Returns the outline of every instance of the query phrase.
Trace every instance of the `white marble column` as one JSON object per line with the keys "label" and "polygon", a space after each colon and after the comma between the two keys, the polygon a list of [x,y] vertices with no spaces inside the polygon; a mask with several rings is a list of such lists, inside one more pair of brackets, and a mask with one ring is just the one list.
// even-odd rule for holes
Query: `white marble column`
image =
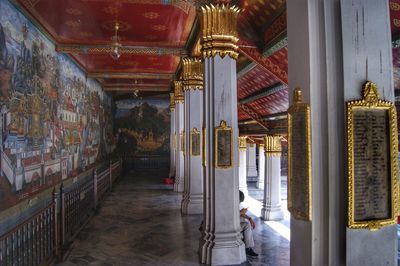
{"label": "white marble column", "polygon": [[259,180],[258,178],[257,188],[262,189],[264,189],[265,173],[265,157],[264,144],[259,144],[259,153],[258,168],[258,172]]}
{"label": "white marble column", "polygon": [[264,194],[263,205],[261,213],[261,217],[265,220],[274,221],[283,219],[283,212],[281,204],[281,136],[267,136],[264,138],[265,158],[265,175]]}
{"label": "white marble column", "polygon": [[321,1],[307,0],[287,0],[288,62],[290,104],[294,103],[291,95],[296,87],[302,88],[303,101],[310,104],[311,112],[311,121],[312,195],[311,204],[312,220],[307,221],[291,218],[290,265],[346,265],[350,266],[373,265],[397,265],[397,238],[396,225],[386,226],[376,231],[365,229],[351,229],[347,227],[347,200],[346,139],[345,102],[360,99],[362,85],[368,80],[376,82],[382,99],[394,102],[391,32],[390,28],[389,1],[363,0],[348,1],[344,0]]}
{"label": "white marble column", "polygon": [[247,137],[245,136],[243,137],[239,137],[239,190],[243,192],[246,196],[248,195],[247,180]]}
{"label": "white marble column", "polygon": [[[205,112],[204,123],[206,130],[206,145],[205,194],[204,230],[199,249],[201,263],[216,265],[231,265],[240,264],[246,261],[245,248],[242,239],[239,217],[238,141],[236,60],[238,55],[236,43],[237,39],[236,25],[238,9],[220,5],[208,6],[201,9],[202,15],[202,52],[204,59],[204,104]],[[220,138],[215,138],[217,128],[224,130],[225,134],[220,134]]]}
{"label": "white marble column", "polygon": [[258,177],[257,167],[256,164],[256,144],[254,143],[247,143],[247,177]]}
{"label": "white marble column", "polygon": [[184,188],[184,148],[185,144],[184,139],[184,104],[183,87],[181,81],[174,81],[175,91],[175,96],[176,110],[175,108],[176,116],[176,131],[177,141],[176,148],[177,146],[176,157],[176,170],[174,187],[174,191],[179,192],[183,192]]}
{"label": "white marble column", "polygon": [[185,169],[185,185],[181,207],[182,214],[199,214],[203,213],[203,176],[201,134],[203,123],[202,119],[203,113],[203,70],[201,60],[196,58],[183,58],[183,70],[185,101],[185,122],[186,134],[185,159],[186,160],[185,165],[188,169]]}
{"label": "white marble column", "polygon": [[169,177],[174,177],[175,175],[176,168],[175,163],[176,156],[175,154],[176,150],[175,135],[175,102],[174,93],[170,93],[170,115],[171,119],[170,130],[170,166]]}

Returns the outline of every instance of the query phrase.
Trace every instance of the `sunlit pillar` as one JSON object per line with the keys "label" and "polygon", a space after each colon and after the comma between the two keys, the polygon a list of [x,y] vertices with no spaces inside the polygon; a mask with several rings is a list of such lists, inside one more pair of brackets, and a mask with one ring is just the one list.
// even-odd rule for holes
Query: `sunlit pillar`
{"label": "sunlit pillar", "polygon": [[265,151],[264,153],[265,145],[260,143],[258,147],[259,151],[258,170],[258,174],[259,178],[258,180],[257,187],[260,189],[264,189],[265,171]]}
{"label": "sunlit pillar", "polygon": [[246,196],[248,195],[247,180],[247,138],[248,137],[244,136],[243,137],[239,137],[239,190],[243,192]]}
{"label": "sunlit pillar", "polygon": [[187,144],[185,147],[185,174],[183,200],[182,198],[181,210],[183,214],[201,214],[203,211],[203,180],[201,135],[203,123],[202,119],[203,111],[203,69],[201,60],[197,58],[183,58],[183,65],[184,92],[185,96],[185,139]]}
{"label": "sunlit pillar", "polygon": [[256,162],[256,144],[254,143],[247,143],[247,177],[258,177]]}
{"label": "sunlit pillar", "polygon": [[[288,61],[289,85],[289,106],[296,102],[296,94],[292,96],[297,86],[302,89],[303,102],[310,104],[311,174],[311,198],[306,210],[312,215],[308,218],[291,216],[290,256],[291,265],[346,265],[351,266],[378,265],[397,265],[397,225],[393,218],[384,226],[376,230],[370,230],[366,228],[351,228],[348,223],[353,213],[350,209],[361,211],[364,205],[369,210],[382,210],[380,205],[374,207],[373,200],[378,202],[385,193],[381,192],[373,198],[369,192],[357,191],[359,205],[349,206],[349,191],[356,191],[356,187],[349,185],[346,134],[346,102],[360,99],[362,94],[362,86],[368,80],[376,83],[382,100],[394,102],[392,46],[390,11],[399,8],[397,4],[391,1],[361,0],[348,1],[344,0],[321,1],[309,0],[287,0]],[[380,164],[375,164],[371,167],[367,165],[368,173],[358,177],[372,183],[367,188],[374,187],[372,168],[384,167]],[[377,224],[373,215],[360,220],[373,226]],[[372,161],[376,151],[369,150],[368,159]],[[303,166],[293,169],[293,173],[307,168]],[[296,194],[304,193],[304,198],[309,197],[303,189]],[[361,112],[369,113],[365,109]],[[367,131],[366,135],[373,134]],[[368,143],[372,143],[368,137]]]}
{"label": "sunlit pillar", "polygon": [[204,232],[200,244],[200,253],[201,263],[216,265],[233,265],[243,263],[246,259],[244,244],[242,238],[239,216],[238,140],[237,93],[236,60],[238,56],[236,41],[238,41],[236,28],[239,9],[223,5],[201,7],[202,53],[204,60],[204,120],[203,124],[206,129],[205,164],[205,189]]}
{"label": "sunlit pillar", "polygon": [[281,165],[281,136],[267,136],[264,138],[265,158],[265,176],[264,193],[263,206],[261,216],[264,220],[279,220],[283,219],[283,212],[281,204]]}
{"label": "sunlit pillar", "polygon": [[184,148],[185,144],[184,137],[184,101],[183,86],[181,81],[174,81],[175,91],[175,102],[176,106],[175,110],[176,114],[176,121],[175,119],[176,127],[176,137],[177,141],[176,146],[177,147],[176,154],[176,170],[174,187],[174,191],[179,192],[183,192],[184,184]]}
{"label": "sunlit pillar", "polygon": [[169,177],[174,177],[176,168],[175,164],[176,154],[175,156],[176,148],[175,129],[175,102],[174,93],[170,93],[170,115],[171,119],[170,128],[170,166]]}

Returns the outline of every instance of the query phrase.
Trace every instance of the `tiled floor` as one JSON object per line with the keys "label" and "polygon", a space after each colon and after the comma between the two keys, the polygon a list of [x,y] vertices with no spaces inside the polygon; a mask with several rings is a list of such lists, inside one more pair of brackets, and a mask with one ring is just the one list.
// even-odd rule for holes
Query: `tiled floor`
{"label": "tiled floor", "polygon": [[[199,265],[197,252],[200,233],[198,228],[203,216],[199,215],[189,216],[181,216],[180,211],[181,195],[173,192],[171,186],[162,184],[162,179],[165,175],[161,173],[132,173],[121,178],[114,188],[113,192],[104,200],[98,213],[81,232],[74,244],[67,261],[59,265],[150,265],[154,266],[171,265],[175,266],[182,265]],[[255,250],[261,255],[257,258],[251,258],[243,265],[271,265],[275,266],[289,265],[289,244],[288,240],[276,232],[276,227],[267,225],[261,220],[257,218],[257,227],[254,233],[256,245]],[[286,227],[283,223],[276,224]]]}

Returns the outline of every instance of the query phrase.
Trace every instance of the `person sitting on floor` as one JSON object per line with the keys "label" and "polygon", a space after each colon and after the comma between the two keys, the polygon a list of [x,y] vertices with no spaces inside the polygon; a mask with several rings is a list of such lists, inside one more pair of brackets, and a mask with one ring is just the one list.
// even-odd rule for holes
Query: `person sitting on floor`
{"label": "person sitting on floor", "polygon": [[251,217],[246,214],[248,209],[241,205],[243,202],[245,197],[243,192],[239,190],[240,208],[240,223],[243,235],[244,235],[244,240],[246,251],[246,255],[253,256],[258,256],[258,254],[254,252],[253,247],[254,247],[253,230],[254,228],[255,230],[255,224]]}

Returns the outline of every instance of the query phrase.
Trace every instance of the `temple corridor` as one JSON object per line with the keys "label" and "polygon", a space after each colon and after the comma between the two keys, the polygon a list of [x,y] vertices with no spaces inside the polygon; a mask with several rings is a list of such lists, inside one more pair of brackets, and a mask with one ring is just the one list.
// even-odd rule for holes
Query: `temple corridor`
{"label": "temple corridor", "polygon": [[[200,235],[199,226],[203,215],[182,216],[180,211],[181,195],[174,192],[172,186],[162,184],[162,179],[166,174],[159,171],[151,172],[132,172],[122,177],[111,192],[100,205],[98,212],[81,231],[75,241],[71,252],[66,262],[58,265],[175,265],[198,265],[198,248]],[[254,233],[256,245],[255,250],[260,254],[258,258],[249,258],[248,262],[241,265],[289,265],[289,241],[266,225],[257,216],[252,215],[257,224]]]}

